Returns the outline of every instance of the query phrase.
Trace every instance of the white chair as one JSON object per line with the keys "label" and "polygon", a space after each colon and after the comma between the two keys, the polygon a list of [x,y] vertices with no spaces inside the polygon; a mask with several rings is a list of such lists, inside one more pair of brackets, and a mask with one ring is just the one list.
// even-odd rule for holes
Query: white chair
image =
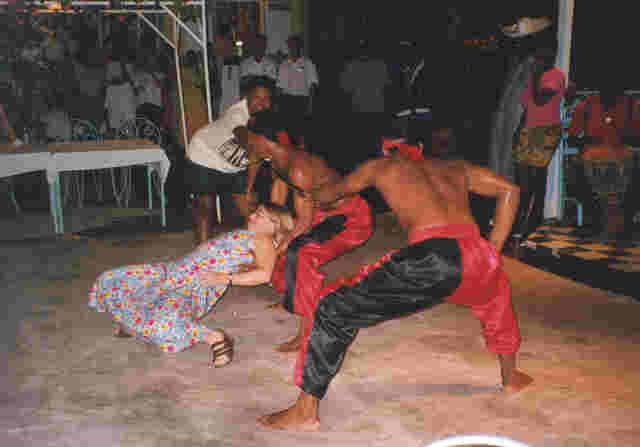
{"label": "white chair", "polygon": [[16,198],[12,178],[4,178],[0,180],[0,184],[5,185],[6,191],[13,206],[17,214],[21,214],[21,209],[18,203]]}
{"label": "white chair", "polygon": [[[151,121],[145,117],[141,116],[136,117],[124,123],[116,132],[116,138],[121,139],[144,139],[149,140],[162,147],[164,139],[161,129]],[[128,207],[132,195],[134,190],[133,185],[132,171],[133,167],[129,166],[127,167],[110,169],[111,175],[113,192],[119,207]],[[159,180],[157,176],[152,176],[151,180],[159,194],[160,188]],[[120,183],[120,188],[117,187]]]}
{"label": "white chair", "polygon": [[[63,192],[64,206],[75,197],[78,208],[83,208],[84,202],[86,195],[86,184],[88,179],[91,178],[96,189],[99,200],[101,200],[103,195],[103,174],[98,171],[81,171],[73,172],[63,173],[61,177],[61,185]],[[71,141],[80,141],[97,140],[99,137],[96,126],[91,121],[75,118],[71,118]]]}

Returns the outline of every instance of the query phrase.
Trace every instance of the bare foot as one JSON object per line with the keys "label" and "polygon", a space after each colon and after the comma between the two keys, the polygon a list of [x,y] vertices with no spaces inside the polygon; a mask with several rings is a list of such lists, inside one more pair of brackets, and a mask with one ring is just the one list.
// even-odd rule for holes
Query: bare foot
{"label": "bare foot", "polygon": [[281,344],[276,347],[276,351],[285,353],[292,352],[297,352],[302,345],[302,338],[299,333],[296,336],[289,340]]}
{"label": "bare foot", "polygon": [[282,411],[260,417],[257,422],[264,427],[272,429],[298,431],[317,431],[321,425],[317,414],[318,410],[318,399],[311,395],[302,392],[295,405]]}
{"label": "bare foot", "polygon": [[533,382],[533,378],[526,374],[516,369],[514,370],[508,383],[503,386],[504,391],[510,393],[516,393],[520,391],[524,388],[529,385]]}
{"label": "bare foot", "polygon": [[113,336],[117,338],[127,338],[131,337],[130,333],[125,330],[123,326],[119,323],[115,323],[113,329]]}

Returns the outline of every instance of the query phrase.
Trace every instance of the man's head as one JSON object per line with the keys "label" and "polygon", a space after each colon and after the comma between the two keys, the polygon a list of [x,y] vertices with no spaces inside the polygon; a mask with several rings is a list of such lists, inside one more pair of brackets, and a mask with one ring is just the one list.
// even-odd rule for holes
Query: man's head
{"label": "man's head", "polygon": [[263,58],[265,56],[267,45],[267,37],[263,34],[257,34],[251,43],[251,49],[250,47],[251,54],[254,58],[259,59]]}
{"label": "man's head", "polygon": [[454,137],[454,133],[452,128],[448,126],[440,126],[433,129],[431,135],[431,147],[430,151],[431,155],[438,158],[441,157],[447,157],[450,153],[455,152]]}
{"label": "man's head", "polygon": [[294,58],[300,57],[302,53],[303,44],[302,37],[298,35],[293,35],[295,36],[290,36],[287,40],[287,44],[289,51],[289,55]]}
{"label": "man's head", "polygon": [[456,145],[455,128],[451,119],[447,113],[439,117],[435,117],[430,123],[411,127],[411,131],[408,139],[410,144],[423,147],[423,154],[440,159],[457,159],[461,157]]}
{"label": "man's head", "polygon": [[247,82],[245,86],[245,92],[244,96],[247,100],[249,114],[252,116],[260,112],[271,108],[271,89],[273,81],[270,80],[264,77],[255,77]]}

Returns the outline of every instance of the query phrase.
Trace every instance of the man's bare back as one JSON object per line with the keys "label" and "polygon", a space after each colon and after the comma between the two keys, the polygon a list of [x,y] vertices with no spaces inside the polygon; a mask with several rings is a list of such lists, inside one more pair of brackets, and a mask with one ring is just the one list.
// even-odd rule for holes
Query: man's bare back
{"label": "man's bare back", "polygon": [[466,179],[466,164],[461,161],[446,161],[431,159],[427,159],[422,162],[408,161],[402,155],[395,155],[386,163],[382,164],[380,172],[376,176],[373,184],[381,193],[388,204],[396,215],[400,224],[408,230],[420,228],[428,225],[463,224],[474,223],[469,204],[468,195],[468,183]]}
{"label": "man's bare back", "polygon": [[378,189],[398,219],[399,223],[409,231],[416,230],[425,226],[456,224],[475,224],[469,204],[469,192],[497,199],[495,224],[489,239],[500,252],[508,235],[518,204],[519,188],[486,168],[472,165],[462,160],[444,160],[428,158],[422,161],[413,161],[398,153],[390,157],[383,157],[366,162],[354,172],[339,182],[325,187],[313,194],[316,203],[325,204],[372,186]]}

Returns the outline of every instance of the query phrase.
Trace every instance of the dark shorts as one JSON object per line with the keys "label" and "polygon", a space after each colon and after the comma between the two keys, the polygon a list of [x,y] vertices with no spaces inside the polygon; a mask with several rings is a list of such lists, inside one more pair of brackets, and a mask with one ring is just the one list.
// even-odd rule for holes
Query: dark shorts
{"label": "dark shorts", "polygon": [[185,169],[185,183],[187,188],[193,193],[199,194],[214,193],[221,193],[244,194],[247,188],[247,171],[245,170],[233,174],[221,172],[198,164],[187,159]]}

